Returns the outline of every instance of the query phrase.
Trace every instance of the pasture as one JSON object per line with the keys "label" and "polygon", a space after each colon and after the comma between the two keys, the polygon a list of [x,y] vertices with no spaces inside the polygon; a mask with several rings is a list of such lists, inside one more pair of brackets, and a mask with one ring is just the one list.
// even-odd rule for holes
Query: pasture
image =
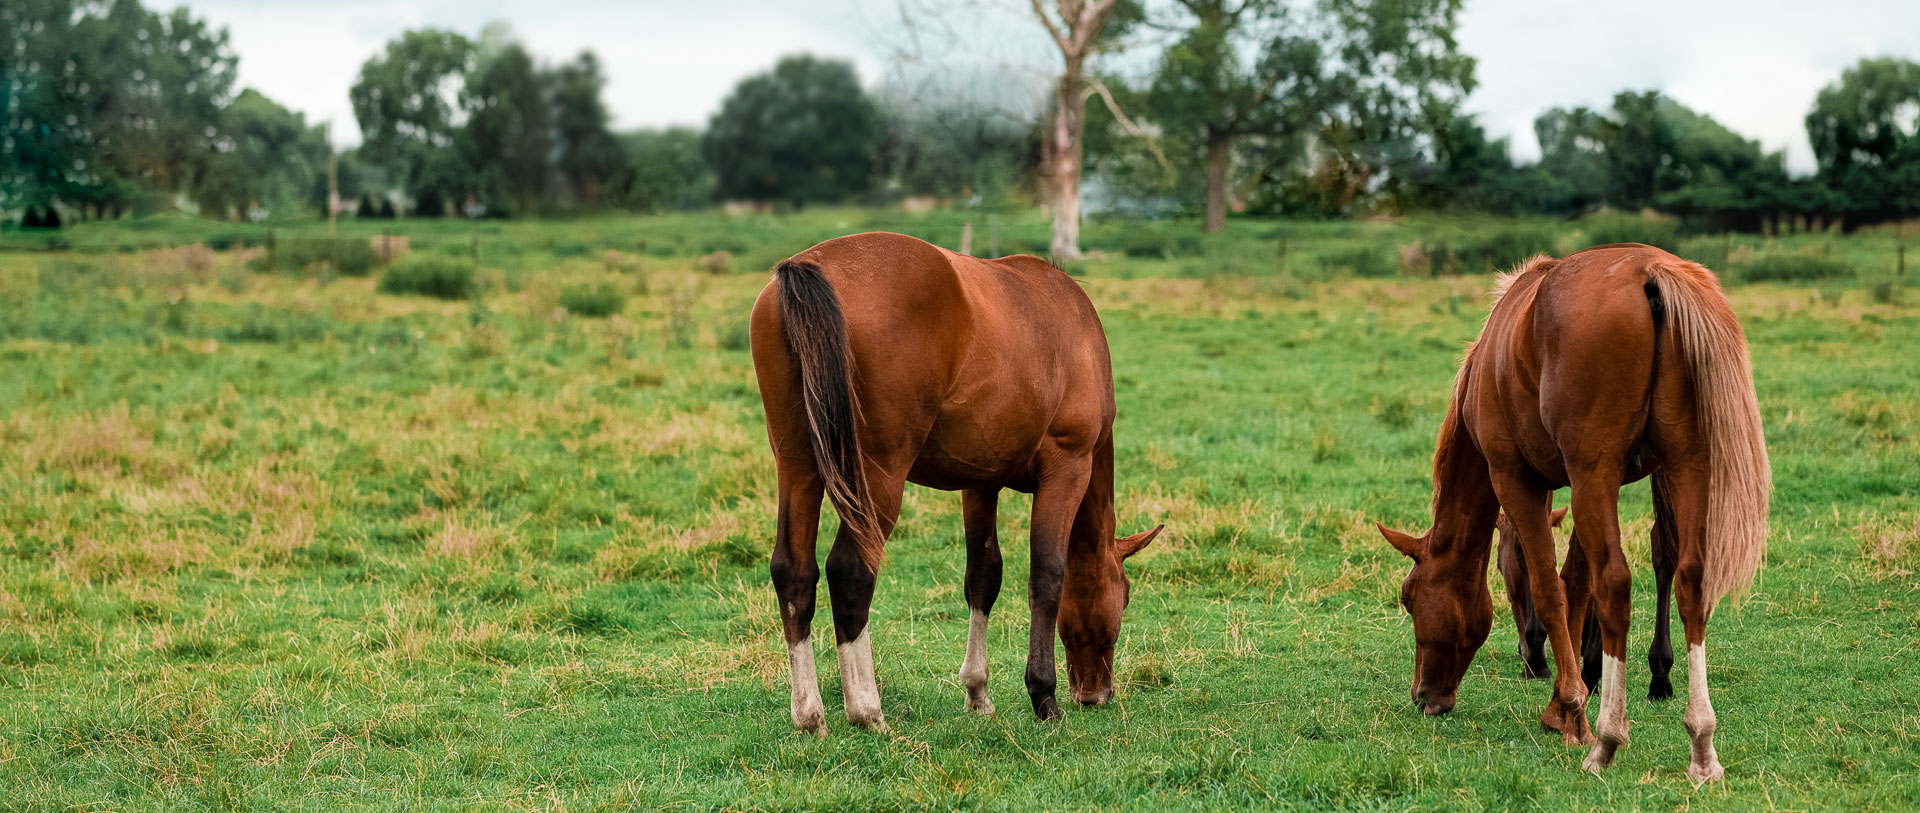
{"label": "pasture", "polygon": [[[1007,582],[990,624],[994,719],[963,714],[957,677],[967,631],[958,496],[911,486],[874,598],[872,638],[890,735],[863,734],[845,725],[823,601],[815,638],[831,736],[805,737],[788,722],[785,650],[766,572],[775,488],[744,331],[770,262],[829,235],[887,226],[955,246],[959,221],[831,211],[727,221],[712,215],[542,224],[399,224],[419,258],[478,263],[474,286],[445,301],[327,267],[249,271],[265,230],[189,222],[80,228],[49,252],[0,252],[0,808],[914,808],[1703,809],[1914,808],[1920,797],[1920,309],[1894,276],[1894,236],[1663,237],[1737,281],[1728,293],[1748,332],[1776,479],[1771,541],[1757,589],[1738,607],[1722,604],[1708,638],[1724,783],[1690,784],[1681,701],[1645,702],[1652,596],[1645,484],[1623,492],[1623,527],[1636,593],[1627,672],[1633,740],[1603,778],[1536,724],[1550,686],[1522,679],[1495,574],[1496,623],[1449,716],[1424,718],[1408,699],[1413,631],[1396,601],[1406,563],[1371,526],[1425,527],[1432,447],[1458,354],[1484,318],[1491,258],[1619,238],[1549,223],[1236,223],[1213,244],[1188,226],[1093,225],[1086,242],[1107,255],[1069,266],[1102,312],[1116,367],[1118,507],[1123,534],[1165,521],[1168,533],[1127,565],[1134,588],[1116,660],[1116,704],[1038,725],[1024,701],[1026,497],[1008,493],[1000,505]],[[1007,213],[1002,251],[1037,250],[1044,221]],[[726,250],[726,274],[698,258]],[[167,248],[204,239],[233,249]]]}

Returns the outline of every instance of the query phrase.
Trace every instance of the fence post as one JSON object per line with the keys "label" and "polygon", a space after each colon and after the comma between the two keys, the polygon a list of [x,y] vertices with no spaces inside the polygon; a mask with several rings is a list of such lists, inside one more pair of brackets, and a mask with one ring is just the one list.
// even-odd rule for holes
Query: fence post
{"label": "fence post", "polygon": [[1905,245],[1902,243],[1897,246],[1898,254],[1896,273],[1896,279],[1903,279],[1905,270]]}
{"label": "fence post", "polygon": [[1288,241],[1284,238],[1279,241],[1278,249],[1280,269],[1283,273],[1287,271],[1288,247]]}
{"label": "fence post", "polygon": [[473,263],[478,264],[479,260],[479,243],[477,234],[470,237],[470,258]]}
{"label": "fence post", "polygon": [[996,257],[1002,256],[1000,249],[1000,227],[997,219],[990,218],[989,223],[989,257]]}
{"label": "fence post", "polygon": [[971,244],[973,229],[972,221],[968,221],[963,226],[959,247],[959,253],[963,255],[971,255]]}

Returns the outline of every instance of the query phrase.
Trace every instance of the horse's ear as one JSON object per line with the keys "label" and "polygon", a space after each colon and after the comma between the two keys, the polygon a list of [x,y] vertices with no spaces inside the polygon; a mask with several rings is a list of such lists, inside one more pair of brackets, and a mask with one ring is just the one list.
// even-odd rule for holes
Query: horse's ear
{"label": "horse's ear", "polygon": [[1376,527],[1385,539],[1403,554],[1412,559],[1419,559],[1424,547],[1424,539],[1385,527],[1382,523],[1376,523]]}
{"label": "horse's ear", "polygon": [[1123,561],[1141,550],[1154,540],[1164,528],[1164,523],[1150,530],[1125,537],[1116,540],[1116,553],[1118,558]]}
{"label": "horse's ear", "polygon": [[1554,527],[1559,527],[1569,512],[1570,508],[1562,508],[1551,511],[1550,518],[1550,525]]}

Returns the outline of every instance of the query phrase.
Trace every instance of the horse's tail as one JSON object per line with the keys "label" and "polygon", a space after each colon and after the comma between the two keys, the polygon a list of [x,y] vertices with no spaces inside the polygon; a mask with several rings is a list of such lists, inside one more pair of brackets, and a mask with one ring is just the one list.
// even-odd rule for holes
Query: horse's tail
{"label": "horse's tail", "polygon": [[1751,584],[1760,567],[1766,543],[1771,474],[1744,333],[1712,272],[1694,262],[1655,262],[1649,271],[1648,293],[1657,323],[1670,330],[1692,380],[1698,422],[1707,444],[1709,485],[1701,591],[1710,608],[1730,592],[1738,599]]}
{"label": "horse's tail", "polygon": [[799,373],[801,392],[818,472],[824,482],[825,492],[854,539],[857,552],[871,570],[877,571],[883,559],[884,539],[876,521],[856,426],[858,406],[853,387],[851,356],[844,315],[834,289],[816,263],[790,259],[779,264],[774,271],[779,287],[777,301],[788,348]]}

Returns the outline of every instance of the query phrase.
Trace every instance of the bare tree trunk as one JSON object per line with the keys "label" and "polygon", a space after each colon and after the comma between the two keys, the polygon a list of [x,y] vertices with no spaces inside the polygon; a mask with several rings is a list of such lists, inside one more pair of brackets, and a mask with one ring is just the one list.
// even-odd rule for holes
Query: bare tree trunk
{"label": "bare tree trunk", "polygon": [[1065,59],[1065,69],[1057,87],[1054,119],[1047,145],[1047,162],[1052,179],[1050,186],[1053,205],[1052,238],[1050,252],[1057,262],[1081,259],[1078,241],[1082,147],[1085,122],[1083,88],[1083,60],[1070,56]]}
{"label": "bare tree trunk", "polygon": [[1230,155],[1230,140],[1224,136],[1210,135],[1207,141],[1205,159],[1205,173],[1207,186],[1205,210],[1205,232],[1211,234],[1223,230],[1226,220],[1228,204],[1228,175]]}
{"label": "bare tree trunk", "polygon": [[1063,57],[1063,72],[1057,88],[1052,123],[1043,154],[1046,163],[1053,206],[1053,230],[1051,252],[1056,262],[1075,260],[1082,256],[1078,244],[1079,206],[1087,82],[1084,73],[1085,60],[1093,51],[1100,31],[1116,7],[1118,0],[1055,0],[1059,21],[1048,15],[1040,0],[1030,0],[1033,12],[1050,34]]}

